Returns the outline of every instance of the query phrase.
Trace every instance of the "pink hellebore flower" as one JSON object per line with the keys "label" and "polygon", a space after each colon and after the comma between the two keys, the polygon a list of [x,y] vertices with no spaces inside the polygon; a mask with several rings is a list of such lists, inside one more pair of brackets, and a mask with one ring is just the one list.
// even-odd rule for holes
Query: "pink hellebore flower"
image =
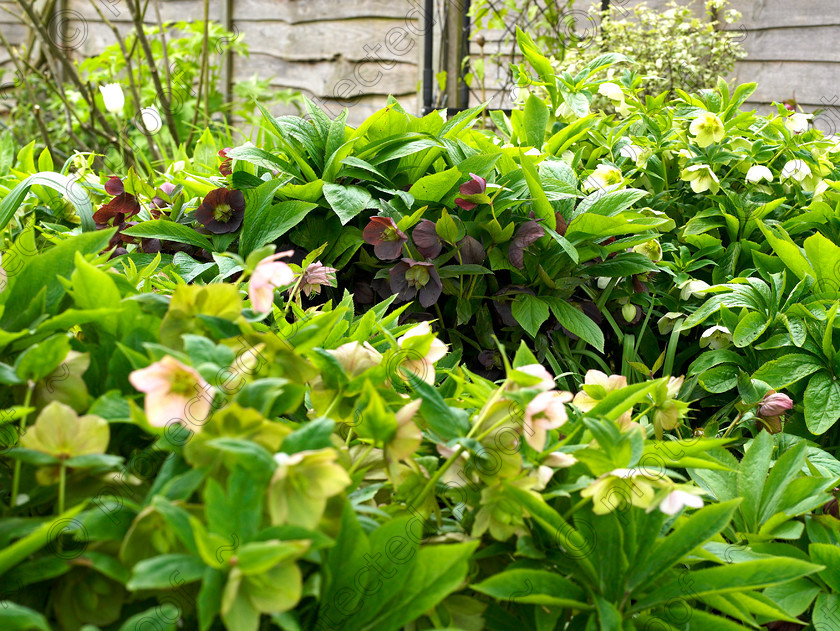
{"label": "pink hellebore flower", "polygon": [[772,434],[781,432],[782,427],[782,417],[785,412],[793,408],[793,401],[788,395],[781,393],[777,393],[771,390],[762,400],[758,406],[756,414],[764,427]]}
{"label": "pink hellebore flower", "polygon": [[[434,364],[445,356],[448,350],[448,346],[438,339],[434,338],[427,354],[423,357],[419,357],[419,353],[410,351],[400,365],[419,377],[429,384],[434,384],[435,378]],[[413,337],[430,335],[432,331],[428,322],[422,322],[409,330],[397,340],[401,349],[405,341]]]}
{"label": "pink hellebore flower", "polygon": [[143,369],[133,371],[129,376],[130,383],[139,391],[145,393],[145,412],[149,424],[154,427],[165,427],[173,420],[200,426],[205,422],[212,408],[214,390],[195,369],[185,365],[171,356],[164,356],[161,360]]}
{"label": "pink hellebore flower", "polygon": [[[609,375],[597,370],[589,370],[585,375],[584,388],[574,396],[573,405],[585,412],[594,408],[610,392],[621,389],[627,386],[626,377],[619,375]],[[629,409],[616,421],[623,427],[628,425],[632,419],[632,414]]]}
{"label": "pink hellebore flower", "polygon": [[293,251],[285,251],[262,259],[257,265],[251,276],[248,287],[249,298],[255,313],[267,313],[271,311],[275,289],[289,285],[294,281],[294,273],[288,265],[278,260],[292,255]]}
{"label": "pink hellebore flower", "polygon": [[325,266],[319,261],[309,265],[303,273],[303,277],[301,281],[301,289],[308,298],[312,293],[319,294],[321,286],[335,286],[336,280],[335,276],[337,269]]}
{"label": "pink hellebore flower", "polygon": [[549,371],[539,364],[530,364],[517,368],[515,370],[540,379],[539,383],[531,387],[543,390],[552,390],[555,386],[554,378]]}
{"label": "pink hellebore flower", "polygon": [[[462,195],[467,196],[484,194],[486,190],[486,180],[480,176],[470,173],[471,180],[466,182],[459,187],[459,191]],[[477,203],[460,198],[456,198],[455,203],[461,208],[468,211],[474,209],[477,205]]]}
{"label": "pink hellebore flower", "polygon": [[662,502],[659,507],[662,512],[668,515],[674,515],[685,507],[696,508],[698,509],[703,507],[704,503],[701,498],[694,494],[679,490],[672,490]]}
{"label": "pink hellebore flower", "polygon": [[570,392],[548,391],[537,394],[526,407],[524,416],[523,431],[527,443],[537,451],[541,451],[545,446],[547,431],[562,426],[568,419],[567,412],[564,404],[572,401],[573,396]]}

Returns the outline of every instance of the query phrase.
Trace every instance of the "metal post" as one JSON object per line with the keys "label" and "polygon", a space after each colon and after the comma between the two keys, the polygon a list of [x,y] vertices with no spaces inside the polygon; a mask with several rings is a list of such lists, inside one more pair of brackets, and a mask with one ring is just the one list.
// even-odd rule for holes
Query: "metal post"
{"label": "metal post", "polygon": [[[471,0],[463,0],[462,40],[461,43],[462,54],[458,64],[460,66],[464,58],[468,56],[470,52],[470,46],[469,42],[470,38],[471,22],[469,14],[471,4]],[[463,65],[460,75],[460,91],[457,106],[462,109],[469,109],[470,88],[466,81],[466,77],[468,69],[466,65]]]}
{"label": "metal post", "polygon": [[424,25],[424,57],[423,80],[423,108],[422,113],[425,115],[432,111],[433,104],[434,84],[434,73],[433,68],[434,50],[434,0],[425,0]]}

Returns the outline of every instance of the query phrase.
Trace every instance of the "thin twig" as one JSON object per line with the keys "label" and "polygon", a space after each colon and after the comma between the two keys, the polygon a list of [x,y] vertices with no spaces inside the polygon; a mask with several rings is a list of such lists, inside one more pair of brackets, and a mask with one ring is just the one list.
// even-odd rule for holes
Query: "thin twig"
{"label": "thin twig", "polygon": [[197,101],[191,124],[187,144],[189,147],[195,131],[197,127],[198,117],[202,95],[204,96],[205,107],[204,108],[204,125],[206,128],[208,124],[209,104],[209,85],[205,85],[209,80],[207,77],[209,70],[209,0],[204,0],[204,35],[202,45],[201,61]]}

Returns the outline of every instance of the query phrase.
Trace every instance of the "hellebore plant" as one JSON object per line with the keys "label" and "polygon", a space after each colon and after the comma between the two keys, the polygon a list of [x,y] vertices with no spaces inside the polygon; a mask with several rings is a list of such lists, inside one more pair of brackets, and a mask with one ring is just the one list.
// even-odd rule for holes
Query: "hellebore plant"
{"label": "hellebore plant", "polygon": [[129,376],[129,381],[139,391],[145,394],[145,412],[148,423],[153,427],[164,428],[173,423],[200,428],[205,423],[213,408],[214,389],[207,383],[195,369],[185,365],[171,356],[165,356],[160,360],[143,369],[133,371]]}
{"label": "hellebore plant", "polygon": [[393,219],[389,217],[376,216],[371,218],[362,235],[365,242],[374,246],[374,254],[381,260],[392,260],[400,257],[403,245],[408,239],[407,235],[399,229]]}
{"label": "hellebore plant", "polygon": [[245,215],[245,200],[242,191],[223,188],[218,188],[207,194],[202,203],[195,211],[195,218],[210,232],[216,234],[224,234],[234,232],[240,228]]}

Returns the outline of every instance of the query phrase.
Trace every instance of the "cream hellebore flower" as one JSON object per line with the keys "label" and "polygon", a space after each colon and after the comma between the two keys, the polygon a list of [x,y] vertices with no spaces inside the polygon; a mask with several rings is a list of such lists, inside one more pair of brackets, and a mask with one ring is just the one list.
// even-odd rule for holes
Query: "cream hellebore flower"
{"label": "cream hellebore flower", "polygon": [[584,181],[583,188],[589,190],[593,190],[598,189],[603,190],[613,186],[623,183],[623,174],[619,168],[601,162],[596,168]]}
{"label": "cream hellebore flower", "polygon": [[162,117],[158,109],[153,105],[140,110],[140,114],[142,125],[149,134],[154,135],[162,129],[163,125]]}
{"label": "cream hellebore flower", "polygon": [[701,193],[710,190],[714,195],[718,192],[720,187],[718,178],[714,173],[709,165],[702,164],[686,167],[681,174],[681,180],[689,182],[692,189],[695,193]]}
{"label": "cream hellebore flower", "polygon": [[715,350],[726,348],[732,340],[732,336],[727,327],[717,325],[703,331],[699,344],[701,348],[709,347],[710,349]]}
{"label": "cream hellebore flower", "polygon": [[722,140],[725,134],[725,128],[719,117],[712,113],[708,112],[703,112],[692,122],[689,128],[690,133],[695,136],[697,144],[702,148],[706,147]]}
{"label": "cream hellebore flower", "polygon": [[668,312],[658,320],[657,325],[660,335],[665,335],[671,333],[676,325],[679,319],[685,318],[684,314],[677,312]]}
{"label": "cream hellebore flower", "polygon": [[[419,377],[429,384],[434,384],[435,376],[434,364],[445,356],[448,350],[448,346],[435,337],[431,342],[428,352],[422,358],[412,347],[407,347],[407,354],[400,365]],[[407,341],[415,337],[432,335],[431,328],[429,322],[422,322],[412,328],[397,340],[399,347],[402,349]]]}
{"label": "cream hellebore flower", "polygon": [[696,508],[702,508],[704,504],[703,500],[696,494],[676,489],[668,494],[659,507],[662,512],[668,515],[674,515],[685,507]]}
{"label": "cream hellebore flower", "polygon": [[552,390],[555,386],[554,378],[549,371],[539,364],[528,364],[515,369],[515,370],[539,379],[538,383],[529,387],[544,390]]}
{"label": "cream hellebore flower", "polygon": [[581,497],[591,497],[593,502],[592,512],[598,515],[605,515],[617,509],[624,510],[630,505],[646,509],[654,499],[655,493],[652,482],[658,481],[663,476],[654,474],[642,469],[615,469],[599,477],[587,487],[581,490]]}
{"label": "cream hellebore flower", "polygon": [[653,262],[661,261],[663,253],[660,243],[655,239],[651,240],[637,245],[632,248],[634,252],[644,255]]}
{"label": "cream hellebore flower", "polygon": [[6,270],[2,266],[2,253],[0,253],[0,294],[7,288],[8,282],[8,276]]}
{"label": "cream hellebore flower", "polygon": [[600,85],[598,89],[599,94],[605,96],[614,101],[622,101],[625,97],[624,93],[620,86],[612,82],[605,82]]}
{"label": "cream hellebore flower", "polygon": [[341,368],[350,379],[354,378],[380,363],[382,359],[382,355],[366,341],[362,345],[357,341],[353,341],[344,344],[335,349],[328,350],[327,352],[334,357]]}
{"label": "cream hellebore flower", "polygon": [[551,452],[543,461],[544,465],[557,469],[570,467],[577,463],[578,461],[573,455],[561,452]]}
{"label": "cream hellebore flower", "polygon": [[133,371],[129,376],[130,383],[139,391],[145,393],[145,412],[149,424],[154,427],[166,427],[170,421],[188,422],[199,427],[206,421],[212,408],[213,398],[215,391],[201,376],[196,370],[167,355],[160,360],[143,369]]}
{"label": "cream hellebore flower", "polygon": [[802,159],[795,159],[787,162],[783,167],[780,178],[783,180],[788,179],[793,179],[800,182],[811,175],[811,169]]}
{"label": "cream hellebore flower", "polygon": [[[586,412],[592,409],[611,392],[627,386],[626,377],[619,375],[607,375],[600,371],[592,369],[586,372],[582,389],[574,396],[572,404],[582,411]],[[616,421],[622,426],[628,426],[632,419],[632,413],[629,409]]]}
{"label": "cream hellebore flower", "polygon": [[253,310],[258,313],[268,313],[272,310],[274,291],[278,288],[289,285],[294,281],[295,275],[292,269],[285,263],[277,260],[292,255],[293,251],[286,251],[264,258],[258,263],[249,280],[248,291]]}
{"label": "cream hellebore flower", "polygon": [[527,405],[524,414],[523,433],[527,443],[538,452],[544,449],[548,430],[555,429],[563,425],[568,419],[567,412],[564,404],[572,401],[573,396],[570,392],[547,391],[538,393]]}
{"label": "cream hellebore flower", "polygon": [[110,83],[99,87],[100,91],[102,95],[105,107],[107,111],[114,114],[118,114],[122,112],[125,102],[125,98],[121,86],[117,83]]}
{"label": "cream hellebore flower", "polygon": [[619,150],[619,155],[630,159],[640,168],[644,168],[652,154],[652,150],[649,148],[643,148],[631,143],[630,145],[626,145]]}
{"label": "cream hellebore flower", "polygon": [[709,288],[711,286],[701,280],[692,279],[682,282],[678,287],[681,291],[680,296],[681,300],[687,300],[691,297],[703,297],[702,291]]}
{"label": "cream hellebore flower", "polygon": [[787,129],[794,134],[802,133],[808,130],[809,126],[809,120],[814,117],[812,114],[794,113],[787,117],[784,122]]}
{"label": "cream hellebore flower", "polygon": [[764,179],[768,182],[773,182],[773,173],[768,167],[761,165],[753,165],[748,171],[746,175],[746,183],[757,183]]}

